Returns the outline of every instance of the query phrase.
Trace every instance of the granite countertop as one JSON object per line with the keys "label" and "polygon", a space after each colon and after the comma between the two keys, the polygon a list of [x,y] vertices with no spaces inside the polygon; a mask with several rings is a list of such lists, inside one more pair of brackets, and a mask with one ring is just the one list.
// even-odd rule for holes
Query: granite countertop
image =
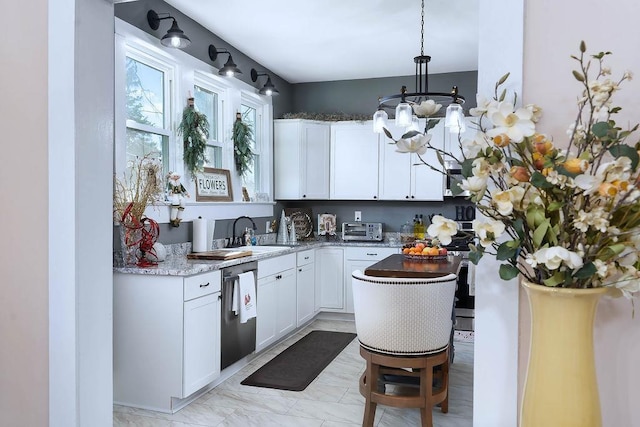
{"label": "granite countertop", "polygon": [[273,252],[257,253],[251,256],[222,261],[195,260],[189,259],[185,256],[190,250],[190,245],[186,246],[187,250],[180,250],[168,251],[165,261],[159,262],[157,266],[145,267],[114,265],[113,273],[177,276],[188,276],[217,270],[248,262],[266,259],[310,249],[328,246],[337,247],[389,247],[398,248],[402,246],[397,240],[387,240],[379,242],[360,242],[336,240],[330,241],[303,241],[293,246],[284,245],[281,251]]}

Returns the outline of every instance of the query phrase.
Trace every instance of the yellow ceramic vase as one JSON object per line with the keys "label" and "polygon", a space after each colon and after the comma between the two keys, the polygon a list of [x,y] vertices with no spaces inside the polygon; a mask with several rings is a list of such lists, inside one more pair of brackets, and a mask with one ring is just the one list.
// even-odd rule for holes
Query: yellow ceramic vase
{"label": "yellow ceramic vase", "polygon": [[523,281],[522,285],[528,293],[532,317],[531,340],[529,359],[520,418],[520,427],[602,427],[599,396],[595,369],[593,343],[593,326],[596,306],[601,296],[607,292],[606,288],[581,289],[552,288]]}

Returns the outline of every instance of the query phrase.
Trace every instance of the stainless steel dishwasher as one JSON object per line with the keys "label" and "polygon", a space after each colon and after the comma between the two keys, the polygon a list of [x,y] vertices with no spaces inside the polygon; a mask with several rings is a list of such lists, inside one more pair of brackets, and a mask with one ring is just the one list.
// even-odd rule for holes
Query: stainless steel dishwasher
{"label": "stainless steel dishwasher", "polygon": [[222,269],[222,278],[221,295],[222,299],[221,322],[221,369],[223,369],[255,351],[256,337],[256,318],[251,318],[245,323],[240,323],[240,317],[234,313],[232,306],[234,283],[237,283],[239,274],[252,271],[257,285],[257,262],[253,261]]}

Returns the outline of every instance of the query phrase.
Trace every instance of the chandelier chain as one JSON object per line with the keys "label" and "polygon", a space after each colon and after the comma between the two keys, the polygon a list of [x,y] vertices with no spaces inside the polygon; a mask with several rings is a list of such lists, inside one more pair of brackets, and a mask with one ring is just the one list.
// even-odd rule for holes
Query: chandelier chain
{"label": "chandelier chain", "polygon": [[424,56],[424,0],[422,0],[421,5],[421,56]]}

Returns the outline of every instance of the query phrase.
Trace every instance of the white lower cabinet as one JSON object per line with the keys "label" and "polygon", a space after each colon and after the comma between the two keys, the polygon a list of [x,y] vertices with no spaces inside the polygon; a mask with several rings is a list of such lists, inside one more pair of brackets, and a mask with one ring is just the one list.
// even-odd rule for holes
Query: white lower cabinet
{"label": "white lower cabinet", "polygon": [[114,351],[114,403],[164,412],[175,412],[174,399],[184,399],[220,376],[220,305],[221,273],[219,270],[188,277],[128,274],[114,273],[113,329]]}
{"label": "white lower cabinet", "polygon": [[354,313],[353,297],[352,290],[352,273],[356,270],[363,271],[368,267],[390,255],[399,253],[399,248],[381,247],[347,247],[344,252],[344,277],[345,299],[345,306],[344,311],[347,313]]}
{"label": "white lower cabinet", "polygon": [[256,340],[256,352],[259,352],[296,328],[296,254],[288,254],[281,256],[258,261]]}
{"label": "white lower cabinet", "polygon": [[189,395],[213,381],[218,375],[220,371],[220,358],[221,352],[219,342],[219,336],[213,337],[211,331],[220,328],[221,308],[217,293],[185,302],[184,307],[184,362],[183,379],[185,395]]}
{"label": "white lower cabinet", "polygon": [[315,261],[316,275],[316,311],[342,311],[344,307],[343,261],[343,248],[324,247],[316,249],[316,257]]}
{"label": "white lower cabinet", "polygon": [[296,290],[297,312],[297,328],[311,320],[315,314],[315,249],[302,251],[297,253]]}

